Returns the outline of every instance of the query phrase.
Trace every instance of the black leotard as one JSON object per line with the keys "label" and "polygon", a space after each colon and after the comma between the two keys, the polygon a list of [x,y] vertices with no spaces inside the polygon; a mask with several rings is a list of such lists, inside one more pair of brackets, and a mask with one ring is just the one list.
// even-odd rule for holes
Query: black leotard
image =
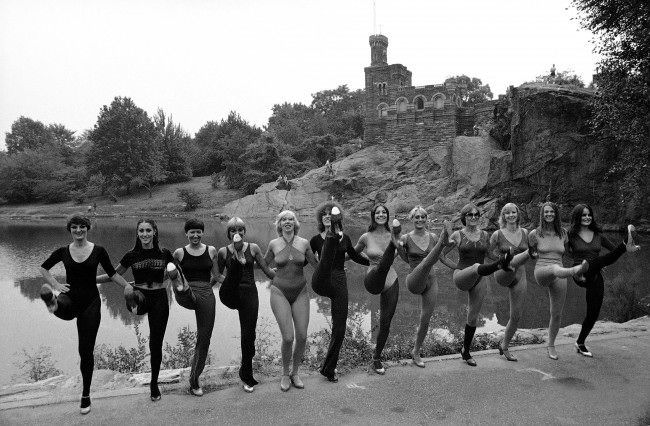
{"label": "black leotard", "polygon": [[170,251],[167,249],[158,250],[154,249],[143,249],[139,250],[132,250],[126,253],[120,261],[120,265],[127,269],[131,267],[135,283],[139,285],[145,284],[151,287],[153,283],[162,283],[164,279],[164,274],[167,263],[173,262],[173,257]]}
{"label": "black leotard", "polygon": [[[331,268],[335,270],[343,270],[346,259],[345,258],[345,254],[347,253],[350,260],[362,265],[368,266],[370,261],[355,251],[348,234],[343,234],[342,238],[339,242],[332,264]],[[318,234],[310,239],[310,246],[313,252],[319,254],[319,260],[322,256],[322,249],[325,241],[321,235]]]}
{"label": "black leotard", "polygon": [[183,251],[184,253],[183,258],[180,262],[181,267],[186,280],[189,281],[195,281],[210,282],[211,274],[213,263],[209,253],[209,248],[206,244],[205,251],[199,256],[191,255],[183,246]]}

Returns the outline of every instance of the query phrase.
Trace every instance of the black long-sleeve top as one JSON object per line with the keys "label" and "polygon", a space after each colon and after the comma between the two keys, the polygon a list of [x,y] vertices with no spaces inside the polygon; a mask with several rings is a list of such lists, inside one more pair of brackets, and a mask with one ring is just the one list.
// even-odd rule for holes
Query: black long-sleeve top
{"label": "black long-sleeve top", "polygon": [[[369,261],[354,250],[354,247],[348,235],[344,233],[342,238],[339,243],[333,263],[332,269],[344,270],[345,254],[347,253],[350,259],[359,264],[369,266]],[[319,233],[310,239],[310,245],[313,252],[318,254],[320,259],[323,245],[324,245],[324,239]]]}

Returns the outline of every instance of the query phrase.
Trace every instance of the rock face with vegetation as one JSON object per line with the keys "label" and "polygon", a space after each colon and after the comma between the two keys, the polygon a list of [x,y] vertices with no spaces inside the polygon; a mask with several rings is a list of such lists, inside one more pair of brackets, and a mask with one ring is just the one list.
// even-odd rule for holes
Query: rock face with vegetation
{"label": "rock face with vegetation", "polygon": [[603,179],[612,164],[606,147],[590,136],[588,124],[592,112],[593,91],[584,89],[569,89],[558,86],[537,84],[512,88],[507,96],[495,106],[495,114],[478,124],[479,136],[459,136],[430,145],[395,139],[367,147],[333,163],[334,176],[328,176],[325,167],[312,170],[298,178],[291,180],[290,190],[278,189],[275,183],[263,184],[251,195],[227,204],[223,213],[233,216],[270,218],[283,209],[292,209],[301,214],[311,214],[315,206],[333,196],[352,212],[368,211],[377,199],[384,199],[391,212],[406,213],[415,205],[422,204],[436,217],[453,217],[465,203],[472,201],[482,207],[490,221],[496,221],[498,210],[506,201],[516,202],[522,209],[525,222],[535,221],[539,205],[550,193],[550,199],[564,206],[564,218],[568,219],[568,210],[578,202],[588,202],[597,209],[601,220],[613,222],[618,221],[615,198],[615,185]]}

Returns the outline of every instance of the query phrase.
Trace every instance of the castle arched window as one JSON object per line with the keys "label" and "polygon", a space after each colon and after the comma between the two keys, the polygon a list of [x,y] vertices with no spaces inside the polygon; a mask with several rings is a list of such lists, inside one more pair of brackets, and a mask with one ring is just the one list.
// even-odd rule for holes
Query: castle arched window
{"label": "castle arched window", "polygon": [[424,96],[420,95],[419,95],[415,97],[413,103],[414,104],[417,111],[425,110],[424,109],[425,100]]}
{"label": "castle arched window", "polygon": [[438,93],[434,95],[433,100],[434,108],[437,109],[444,109],[445,95],[441,93]]}
{"label": "castle arched window", "polygon": [[384,118],[388,116],[388,108],[389,108],[388,104],[384,103],[380,103],[377,107],[378,115],[379,118]]}
{"label": "castle arched window", "polygon": [[403,113],[407,111],[408,101],[406,98],[400,97],[402,98],[397,99],[395,104],[396,104],[397,109],[397,113]]}

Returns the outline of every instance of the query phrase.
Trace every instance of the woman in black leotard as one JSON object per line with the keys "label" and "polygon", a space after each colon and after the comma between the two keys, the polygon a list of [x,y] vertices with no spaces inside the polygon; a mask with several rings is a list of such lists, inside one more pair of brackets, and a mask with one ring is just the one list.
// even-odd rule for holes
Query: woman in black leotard
{"label": "woman in black leotard", "polygon": [[351,260],[363,265],[369,265],[369,261],[355,251],[348,235],[343,233],[341,205],[333,201],[328,201],[317,207],[316,212],[317,227],[320,233],[315,235],[310,241],[311,250],[319,257],[319,263],[312,277],[312,287],[318,295],[330,298],[331,304],[332,330],[328,350],[319,372],[331,382],[338,382],[338,376],[336,369],[340,351],[345,335],[348,310],[348,296],[347,281],[344,266],[347,254]]}
{"label": "woman in black leotard", "polygon": [[395,257],[396,247],[400,244],[398,239],[401,228],[399,221],[394,220],[392,229],[388,226],[389,212],[386,206],[379,204],[372,208],[370,213],[371,221],[367,232],[361,235],[354,249],[360,253],[364,251],[369,260],[371,265],[364,278],[364,286],[372,294],[380,294],[380,311],[379,328],[371,367],[373,371],[381,375],[385,374],[385,370],[381,361],[381,355],[389,334],[391,322],[395,312],[399,295],[399,286],[397,273],[392,266]]}
{"label": "woman in black leotard", "polygon": [[281,352],[282,356],[283,372],[280,384],[281,391],[288,391],[291,385],[299,389],[304,388],[304,384],[297,373],[303,357],[306,344],[309,316],[309,300],[303,268],[306,261],[316,268],[317,262],[307,240],[296,235],[300,228],[300,224],[294,212],[286,210],[277,215],[275,226],[279,237],[270,241],[265,257],[267,264],[276,263],[276,273],[270,288],[270,302],[272,310],[279,326],[282,337]]}
{"label": "woman in black leotard", "polygon": [[[150,400],[155,401],[160,400],[161,394],[158,385],[158,379],[162,357],[162,349],[164,337],[169,315],[169,301],[166,287],[164,283],[166,265],[174,260],[171,253],[167,248],[159,248],[158,229],[154,219],[143,219],[137,222],[137,231],[135,244],[132,250],[126,253],[115,268],[118,274],[122,275],[131,267],[135,283],[126,287],[124,292],[127,308],[136,315],[148,314],[148,322],[150,331],[149,344],[151,363]],[[97,276],[97,282],[101,283],[110,280],[107,275]]]}
{"label": "woman in black leotard", "polygon": [[267,267],[258,244],[242,241],[246,233],[246,225],[240,217],[233,217],[227,222],[226,229],[228,238],[232,243],[219,249],[217,257],[218,270],[221,274],[226,268],[226,274],[219,291],[220,300],[229,308],[238,310],[240,325],[242,361],[239,372],[239,376],[243,383],[243,389],[249,393],[254,391],[254,386],[258,383],[253,376],[252,362],[255,352],[255,339],[259,305],[258,294],[254,276],[254,263],[256,262],[267,276],[272,279],[276,273]]}
{"label": "woman in black leotard", "polygon": [[181,248],[176,249],[173,255],[180,267],[181,272],[180,277],[181,285],[173,285],[177,303],[187,309],[194,310],[197,323],[197,338],[194,354],[191,360],[190,385],[190,393],[195,396],[203,396],[203,390],[199,382],[199,377],[204,368],[207,357],[215,319],[215,309],[216,301],[212,286],[217,282],[218,268],[216,260],[217,251],[214,247],[201,243],[205,223],[197,219],[190,219],[185,222],[184,228],[189,244]]}
{"label": "woman in black leotard", "polygon": [[[591,206],[584,204],[579,204],[572,210],[571,221],[571,227],[568,233],[568,246],[573,259],[574,265],[581,265],[583,260],[587,261],[587,270],[582,277],[573,277],[574,282],[579,286],[585,288],[587,309],[580,333],[575,344],[577,353],[589,357],[594,356],[585,345],[585,341],[598,318],[604,295],[604,281],[601,271],[604,267],[614,263],[624,252],[636,252],[641,248],[635,245],[632,237],[633,225],[628,226],[627,244],[623,243],[615,245],[603,234],[595,219]],[[603,248],[607,249],[609,253],[599,255]]]}
{"label": "woman in black leotard", "polygon": [[446,258],[446,254],[452,250],[453,246],[446,247],[440,255],[440,261],[447,266],[454,270],[453,275],[454,284],[461,290],[468,292],[468,311],[463,344],[461,352],[462,359],[470,366],[477,366],[476,362],[470,354],[470,348],[478,322],[480,310],[487,291],[487,283],[481,278],[492,274],[499,269],[506,269],[513,254],[509,253],[493,263],[484,263],[485,256],[489,254],[489,237],[486,231],[479,229],[480,210],[473,204],[467,204],[461,209],[460,214],[461,221],[464,226],[461,230],[453,232],[450,238],[455,242],[459,259],[457,265]]}
{"label": "woman in black leotard", "polygon": [[449,237],[451,233],[451,223],[446,221],[439,238],[427,229],[428,214],[422,205],[417,205],[409,212],[409,218],[414,225],[414,229],[401,237],[402,244],[397,247],[400,257],[409,264],[411,270],[405,281],[410,292],[419,296],[420,306],[420,319],[414,342],[414,347],[411,353],[413,364],[424,369],[425,364],[422,360],[420,354],[421,347],[428,332],[431,317],[433,314],[438,292],[438,283],[431,273],[432,267],[436,263],[443,248],[449,244]]}
{"label": "woman in black leotard", "polygon": [[[59,318],[67,321],[77,318],[78,346],[83,387],[80,408],[81,414],[87,414],[91,408],[90,391],[94,366],[94,347],[101,318],[99,294],[96,283],[97,268],[99,264],[115,283],[127,287],[127,283],[114,269],[104,248],[87,240],[87,234],[91,227],[90,220],[80,215],[74,215],[68,220],[66,228],[72,237],[72,243],[53,252],[40,268],[40,272],[48,283],[42,286],[40,294],[49,311]],[[59,262],[63,262],[66,272],[66,283],[60,284],[48,271]],[[59,295],[55,297],[53,291],[58,291]]]}

